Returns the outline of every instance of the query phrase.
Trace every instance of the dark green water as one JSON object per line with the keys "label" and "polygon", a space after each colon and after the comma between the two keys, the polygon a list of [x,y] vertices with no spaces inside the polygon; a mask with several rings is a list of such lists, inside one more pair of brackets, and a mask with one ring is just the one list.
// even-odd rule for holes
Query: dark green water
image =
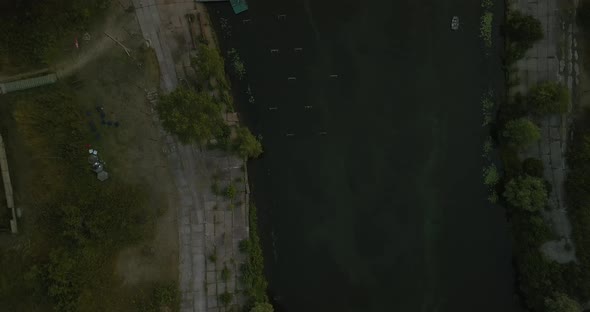
{"label": "dark green water", "polygon": [[[250,11],[235,17],[226,4],[210,6],[215,15],[227,18],[232,26],[231,36],[222,40],[224,48],[235,48],[245,62],[248,74],[247,81],[234,84],[242,103],[240,109],[253,130],[263,136],[265,155],[250,166],[255,200],[258,204],[271,293],[280,309],[288,312],[313,311],[519,311],[515,307],[509,233],[502,208],[488,206],[483,185],[481,148],[486,131],[481,128],[481,95],[490,85],[501,91],[502,79],[495,48],[486,53],[479,35],[480,3],[472,0],[340,0],[249,0]],[[459,14],[463,23],[460,32],[450,32],[450,19]],[[247,83],[257,101],[251,105],[243,94]],[[286,20],[278,20],[276,14],[286,14]],[[245,25],[241,19],[252,19]],[[304,48],[299,54],[293,48]],[[273,55],[269,49],[280,49]]]}

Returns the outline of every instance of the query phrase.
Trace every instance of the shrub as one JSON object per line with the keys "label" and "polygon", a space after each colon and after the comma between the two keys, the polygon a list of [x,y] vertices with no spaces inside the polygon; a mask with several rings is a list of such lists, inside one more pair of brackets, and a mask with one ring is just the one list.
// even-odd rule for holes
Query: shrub
{"label": "shrub", "polygon": [[232,200],[234,199],[236,195],[236,191],[235,187],[231,182],[226,189],[225,188],[225,194],[226,198]]}
{"label": "shrub", "polygon": [[568,110],[569,100],[569,94],[567,88],[564,86],[555,82],[543,82],[531,88],[527,97],[527,101],[530,108],[538,115],[553,114],[559,114],[564,113]]}

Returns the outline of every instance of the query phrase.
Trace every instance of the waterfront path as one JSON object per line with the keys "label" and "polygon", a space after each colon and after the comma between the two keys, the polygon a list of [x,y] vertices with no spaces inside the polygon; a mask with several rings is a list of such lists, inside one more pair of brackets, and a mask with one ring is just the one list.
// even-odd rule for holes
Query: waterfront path
{"label": "waterfront path", "polygon": [[[517,62],[519,85],[510,90],[513,96],[517,91],[525,95],[528,90],[539,82],[548,81],[557,81],[567,86],[572,94],[571,99],[575,98],[575,94],[579,73],[577,58],[575,32],[575,12],[558,0],[541,0],[533,2],[526,0],[518,0],[513,3],[512,9],[516,9],[535,17],[543,24],[544,38],[538,42],[526,53],[525,57]],[[575,260],[575,250],[567,248],[566,244],[571,244],[571,225],[568,219],[564,185],[567,170],[565,158],[569,120],[568,114],[543,117],[537,120],[542,130],[542,137],[539,144],[524,153],[524,157],[534,157],[542,160],[544,167],[544,176],[552,185],[549,203],[551,210],[543,212],[546,220],[550,220],[554,232],[561,239],[548,242],[542,247],[545,254],[552,259],[561,263],[566,263]],[[570,111],[572,106],[570,102]]]}
{"label": "waterfront path", "polygon": [[[248,195],[246,191],[246,179],[243,160],[224,152],[204,150],[195,145],[184,145],[161,129],[161,139],[164,151],[168,158],[168,166],[173,175],[178,197],[176,204],[178,211],[179,249],[179,283],[181,294],[181,312],[223,311],[238,307],[245,302],[245,297],[237,294],[240,289],[240,264],[245,261],[245,256],[239,253],[239,242],[248,237],[247,214]],[[207,15],[203,7],[196,8],[194,1],[133,0],[133,5],[145,39],[155,51],[160,67],[162,93],[172,92],[186,76],[190,68],[190,57],[192,42],[186,15],[201,11],[202,15]],[[236,197],[232,200],[212,191],[214,183],[222,190],[232,183],[236,190]],[[225,292],[233,295],[229,303],[222,303],[219,296]],[[153,105],[157,104],[156,90],[147,91]],[[159,126],[158,116],[154,114],[154,122]]]}

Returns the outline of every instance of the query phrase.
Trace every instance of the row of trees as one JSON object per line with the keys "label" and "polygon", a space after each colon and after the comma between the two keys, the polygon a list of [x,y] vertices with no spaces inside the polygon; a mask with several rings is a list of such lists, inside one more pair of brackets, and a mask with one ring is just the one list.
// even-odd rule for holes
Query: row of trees
{"label": "row of trees", "polygon": [[[519,152],[538,142],[541,137],[541,131],[533,120],[549,115],[566,113],[569,107],[569,93],[563,85],[553,82],[543,82],[531,88],[526,96],[516,95],[514,99],[501,105],[498,115],[497,131],[505,171],[502,180],[498,187],[508,209],[515,242],[515,256],[518,269],[519,290],[523,293],[529,307],[536,311],[553,312],[581,312],[581,306],[566,294],[578,295],[573,284],[567,282],[576,278],[580,268],[573,264],[561,265],[546,259],[540,249],[541,245],[552,238],[552,232],[541,215],[541,210],[546,209],[551,186],[543,177],[543,161],[531,157],[520,162]],[[509,67],[525,55],[526,51],[543,38],[541,23],[532,16],[516,11],[510,11],[503,30],[506,40],[505,66]]]}
{"label": "row of trees", "polygon": [[515,148],[520,149],[526,148],[535,143],[539,140],[541,136],[539,127],[534,124],[529,117],[540,117],[552,114],[561,114],[567,111],[569,103],[569,94],[566,87],[560,84],[553,82],[543,82],[531,88],[527,96],[523,98],[517,95],[513,103],[507,103],[501,110],[501,116],[500,121],[504,123],[504,127],[502,134],[508,144]]}

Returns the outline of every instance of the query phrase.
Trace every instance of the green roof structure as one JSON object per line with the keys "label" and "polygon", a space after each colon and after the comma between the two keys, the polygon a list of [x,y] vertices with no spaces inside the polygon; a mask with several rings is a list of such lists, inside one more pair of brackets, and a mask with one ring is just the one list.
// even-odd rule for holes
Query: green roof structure
{"label": "green roof structure", "polygon": [[235,14],[238,14],[247,10],[248,10],[248,6],[245,0],[230,0],[231,5]]}

